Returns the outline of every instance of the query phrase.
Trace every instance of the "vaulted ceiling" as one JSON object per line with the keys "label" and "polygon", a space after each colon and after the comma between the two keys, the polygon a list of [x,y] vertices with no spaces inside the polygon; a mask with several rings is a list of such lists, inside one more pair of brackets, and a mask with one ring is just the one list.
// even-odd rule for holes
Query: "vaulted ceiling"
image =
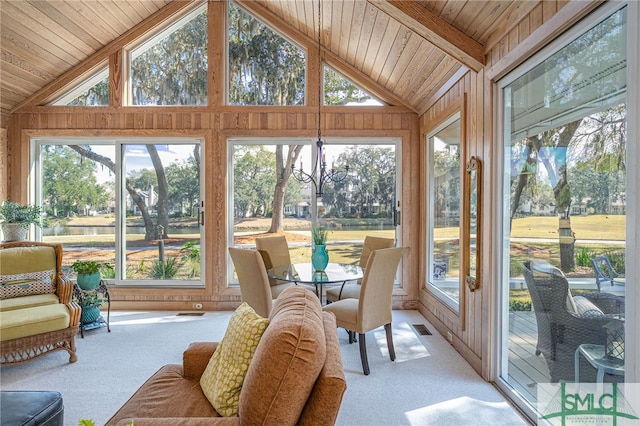
{"label": "vaulted ceiling", "polygon": [[[470,69],[477,71],[485,65],[485,55],[518,20],[537,5],[540,1],[514,0],[322,0],[321,36],[324,60],[378,97],[394,105],[403,105],[419,113],[425,110],[443,85]],[[187,0],[0,0],[0,112],[7,114],[28,103],[32,97],[52,82],[130,30],[154,15]],[[243,7],[277,29],[286,26],[292,36],[318,40],[318,0],[237,0]]]}

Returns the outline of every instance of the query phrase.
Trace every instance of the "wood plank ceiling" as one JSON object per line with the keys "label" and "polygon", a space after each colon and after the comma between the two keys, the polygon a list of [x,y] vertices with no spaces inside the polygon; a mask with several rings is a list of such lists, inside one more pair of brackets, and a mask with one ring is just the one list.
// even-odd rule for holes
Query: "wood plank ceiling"
{"label": "wood plank ceiling", "polygon": [[[325,61],[378,97],[392,104],[403,105],[419,113],[423,112],[441,87],[451,78],[469,69],[479,70],[483,66],[486,52],[523,16],[540,2],[533,1],[503,0],[429,0],[425,1],[385,0],[322,0],[322,41]],[[26,104],[35,93],[135,26],[176,0],[0,0],[0,112],[7,114]],[[318,0],[238,0],[241,5],[271,24],[285,25],[301,37],[317,41],[318,15]]]}

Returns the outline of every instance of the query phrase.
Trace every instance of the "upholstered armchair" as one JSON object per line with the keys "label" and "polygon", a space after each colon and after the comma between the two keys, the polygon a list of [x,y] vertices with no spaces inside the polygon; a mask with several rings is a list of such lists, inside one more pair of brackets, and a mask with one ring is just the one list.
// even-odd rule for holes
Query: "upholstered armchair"
{"label": "upholstered armchair", "polygon": [[[569,289],[568,281],[562,271],[546,262],[525,261],[523,265],[524,278],[531,297],[538,330],[538,340],[536,348],[536,355],[543,355],[549,369],[552,383],[564,380],[573,382],[575,371],[575,352],[579,345],[586,343],[601,345],[606,345],[606,325],[624,314],[624,298],[607,293],[595,293],[573,296]],[[595,382],[597,372],[582,359],[580,365],[580,382]]]}
{"label": "upholstered armchair", "polygon": [[64,277],[61,270],[63,252],[62,245],[27,241],[0,244],[0,340],[2,364],[20,363],[33,359],[55,350],[66,350],[69,354],[69,362],[75,362],[77,358],[76,354],[75,337],[78,331],[81,312],[80,306],[72,300],[73,283]]}

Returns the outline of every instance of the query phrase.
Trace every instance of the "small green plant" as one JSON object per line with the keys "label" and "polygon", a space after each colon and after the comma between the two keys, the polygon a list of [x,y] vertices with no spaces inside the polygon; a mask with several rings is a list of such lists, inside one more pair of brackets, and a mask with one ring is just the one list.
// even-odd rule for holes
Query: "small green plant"
{"label": "small green plant", "polygon": [[182,246],[180,251],[185,253],[182,259],[184,264],[188,271],[187,273],[189,277],[194,277],[200,275],[200,249],[198,245],[195,241],[191,241],[186,243]]}
{"label": "small green plant", "polygon": [[177,273],[180,266],[178,262],[177,258],[171,257],[163,261],[159,260],[154,260],[151,269],[150,274],[152,278],[157,279],[170,279],[174,277]]}
{"label": "small green plant", "polygon": [[608,256],[613,269],[617,274],[621,275],[625,275],[625,251],[607,251],[604,255]]}
{"label": "small green plant", "polygon": [[74,262],[71,266],[76,274],[94,274],[99,272],[103,265],[103,264],[93,261],[78,261],[80,260]]}
{"label": "small green plant", "polygon": [[110,264],[105,263],[104,265],[103,263],[100,269],[101,277],[104,278],[115,278],[115,271],[114,267]]}
{"label": "small green plant", "polygon": [[8,223],[17,224],[24,228],[28,228],[31,223],[41,227],[41,215],[43,212],[42,207],[35,205],[25,205],[15,202],[4,200],[0,206],[0,223]]}
{"label": "small green plant", "polygon": [[321,226],[314,226],[311,231],[312,233],[312,238],[314,245],[325,245],[326,243],[327,238],[328,234],[328,230],[325,228]]}
{"label": "small green plant", "polygon": [[576,264],[579,266],[587,267],[591,266],[590,259],[594,257],[595,257],[594,252],[588,248],[586,247],[581,247],[577,254],[576,255]]}
{"label": "small green plant", "polygon": [[87,307],[92,306],[100,307],[103,303],[103,299],[98,296],[97,293],[89,293],[85,295],[84,295],[81,301],[81,307],[83,308]]}

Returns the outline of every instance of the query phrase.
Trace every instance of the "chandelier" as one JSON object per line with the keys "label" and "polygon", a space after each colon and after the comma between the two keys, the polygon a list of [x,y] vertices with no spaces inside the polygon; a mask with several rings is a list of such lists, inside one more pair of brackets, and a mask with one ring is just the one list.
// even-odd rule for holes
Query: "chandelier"
{"label": "chandelier", "polygon": [[300,163],[300,168],[296,170],[294,164],[291,165],[292,175],[297,181],[304,183],[312,183],[316,190],[316,196],[321,197],[323,194],[323,188],[325,184],[339,182],[343,180],[347,177],[349,169],[348,160],[344,170],[336,170],[332,161],[331,169],[327,169],[327,165],[325,155],[323,149],[323,143],[321,129],[321,112],[322,96],[323,92],[322,87],[323,78],[322,73],[323,69],[321,55],[321,6],[322,0],[318,0],[318,5],[318,100],[318,110],[317,114],[318,128],[318,138],[316,142],[316,149],[315,164],[311,173],[304,172],[302,166],[302,160]]}

